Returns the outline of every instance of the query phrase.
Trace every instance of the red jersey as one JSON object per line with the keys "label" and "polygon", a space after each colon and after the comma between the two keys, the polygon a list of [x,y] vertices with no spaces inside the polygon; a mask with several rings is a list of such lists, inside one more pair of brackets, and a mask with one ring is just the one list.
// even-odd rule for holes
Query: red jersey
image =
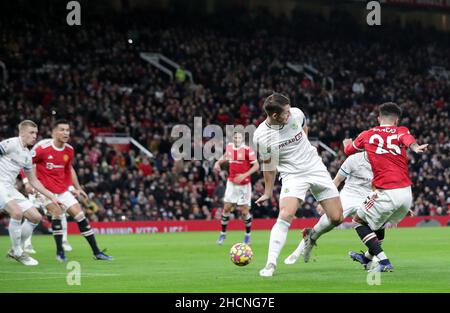
{"label": "red jersey", "polygon": [[65,193],[72,184],[72,174],[71,172],[72,162],[74,155],[74,151],[73,147],[66,143],[63,148],[59,149],[53,145],[53,139],[46,139],[37,143],[32,149],[33,163],[36,164],[36,176],[44,186],[46,188],[53,193],[58,194]]}
{"label": "red jersey", "polygon": [[364,131],[354,140],[353,145],[350,145],[345,148],[345,153],[349,155],[362,150],[366,151],[373,171],[374,177],[372,183],[376,188],[383,189],[393,189],[406,187],[412,185],[408,171],[408,160],[406,154],[406,148],[416,141],[412,135],[410,135],[408,128],[404,127],[390,126],[378,126],[368,130]]}
{"label": "red jersey", "polygon": [[[251,167],[253,163],[257,161],[255,151],[254,153],[253,149],[245,145],[241,145],[239,148],[235,148],[233,143],[229,143],[226,147],[225,158],[229,163],[229,175],[228,180],[234,183],[238,184],[234,180],[238,175],[246,173]],[[242,181],[238,185],[244,185],[250,183],[250,177],[247,177]]]}

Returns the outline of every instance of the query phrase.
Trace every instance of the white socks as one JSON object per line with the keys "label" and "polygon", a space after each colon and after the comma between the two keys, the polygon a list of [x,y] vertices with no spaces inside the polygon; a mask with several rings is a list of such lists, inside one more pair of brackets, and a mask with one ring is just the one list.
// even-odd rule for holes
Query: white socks
{"label": "white socks", "polygon": [[326,214],[323,214],[317,223],[313,228],[313,232],[311,236],[311,237],[313,240],[317,240],[320,236],[328,232],[334,228],[335,227],[329,220]]}
{"label": "white socks", "polygon": [[22,245],[26,245],[24,244],[30,239],[35,228],[38,224],[31,223],[31,222],[26,219],[25,219],[21,226],[21,241]]}
{"label": "white socks", "polygon": [[13,250],[15,255],[18,256],[22,255],[23,251],[22,247],[21,246],[21,241],[22,229],[21,220],[16,220],[12,218],[10,218],[9,226],[8,228]]}
{"label": "white socks", "polygon": [[277,220],[273,227],[271,231],[269,243],[268,259],[267,263],[271,263],[275,265],[277,264],[277,259],[286,241],[287,235],[290,225],[291,224],[281,219],[277,219]]}
{"label": "white socks", "polygon": [[368,259],[373,260],[373,257],[375,257],[368,252],[370,251],[366,251],[364,254],[364,256]]}
{"label": "white socks", "polygon": [[382,252],[380,252],[377,256],[377,257],[380,261],[388,259],[385,253],[384,252],[383,250]]}
{"label": "white socks", "polygon": [[63,235],[63,240],[64,242],[67,241],[67,219],[66,214],[63,214],[60,216],[62,229]]}

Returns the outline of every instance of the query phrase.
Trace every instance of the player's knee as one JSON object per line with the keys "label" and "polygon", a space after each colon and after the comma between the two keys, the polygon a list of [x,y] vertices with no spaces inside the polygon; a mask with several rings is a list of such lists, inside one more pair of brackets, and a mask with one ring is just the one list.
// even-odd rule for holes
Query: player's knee
{"label": "player's knee", "polygon": [[35,224],[39,224],[41,222],[42,218],[43,217],[39,214],[34,214],[36,215],[31,216],[29,219],[30,222]]}
{"label": "player's knee", "polygon": [[74,217],[74,219],[78,222],[79,222],[85,219],[85,215],[83,211],[81,211],[77,213]]}
{"label": "player's knee", "polygon": [[232,208],[232,205],[227,205],[229,204],[223,206],[225,207],[223,209],[224,213],[230,213]]}
{"label": "player's knee", "polygon": [[334,226],[338,226],[339,225],[343,222],[344,218],[342,212],[342,210],[339,211],[333,214],[329,217],[330,221]]}
{"label": "player's knee", "polygon": [[279,218],[289,223],[291,223],[295,216],[295,211],[289,210],[291,209],[284,208],[280,208]]}
{"label": "player's knee", "polygon": [[23,216],[23,213],[21,209],[19,208],[12,208],[9,214],[10,214],[11,218],[15,219],[16,220],[22,220]]}

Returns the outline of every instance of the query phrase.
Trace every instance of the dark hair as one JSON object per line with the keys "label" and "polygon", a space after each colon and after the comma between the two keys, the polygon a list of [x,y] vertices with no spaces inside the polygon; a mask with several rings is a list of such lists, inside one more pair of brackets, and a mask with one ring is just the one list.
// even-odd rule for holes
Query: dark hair
{"label": "dark hair", "polygon": [[283,107],[287,106],[285,105],[290,105],[290,101],[288,97],[280,93],[274,93],[269,96],[266,99],[264,103],[263,108],[267,115],[269,116],[275,113],[279,114],[283,111]]}
{"label": "dark hair", "polygon": [[70,122],[68,120],[64,119],[59,119],[55,121],[52,126],[52,130],[56,129],[59,125],[64,124],[70,125]]}
{"label": "dark hair", "polygon": [[401,117],[402,113],[402,111],[400,107],[395,103],[391,102],[387,102],[380,105],[379,110],[380,116],[394,116],[398,118]]}

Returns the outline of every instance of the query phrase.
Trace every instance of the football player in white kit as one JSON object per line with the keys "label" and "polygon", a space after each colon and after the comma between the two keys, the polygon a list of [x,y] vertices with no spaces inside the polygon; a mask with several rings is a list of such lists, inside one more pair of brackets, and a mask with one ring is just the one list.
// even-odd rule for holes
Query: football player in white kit
{"label": "football player in white kit", "polygon": [[[337,188],[345,180],[345,184],[340,193],[340,195],[343,207],[343,217],[346,218],[354,215],[359,207],[363,204],[372,191],[372,184],[373,174],[372,169],[365,152],[360,152],[348,157],[341,166],[333,181]],[[317,233],[316,240],[322,235],[332,230],[335,226],[331,224],[326,215],[322,215],[318,222],[313,228]],[[302,253],[305,245],[305,240],[302,240],[296,250],[289,256],[284,261],[285,264],[294,264]],[[305,262],[309,262],[309,256],[304,257]]]}
{"label": "football player in white kit", "polygon": [[[256,145],[262,161],[262,170],[264,174],[265,192],[256,202],[257,205],[272,198],[272,194],[277,171],[281,174],[282,184],[279,207],[280,209],[277,221],[271,230],[267,263],[265,267],[260,271],[260,275],[265,277],[272,276],[276,268],[278,257],[285,243],[290,225],[308,190],[312,193],[323,208],[331,224],[337,226],[343,221],[343,210],[338,191],[332,180],[315,147],[311,145],[307,137],[306,117],[299,108],[291,108],[289,98],[279,93],[274,93],[265,100],[263,108],[267,115],[267,119],[259,125],[254,134],[253,141]],[[315,243],[319,229],[310,231],[305,240],[305,253],[310,253]]]}
{"label": "football player in white kit", "polygon": [[[19,136],[7,139],[0,142],[0,201],[3,205],[0,209],[6,210],[10,216],[10,220],[8,229],[12,245],[12,248],[8,251],[7,256],[14,259],[23,264],[28,266],[37,265],[38,261],[32,258],[22,250],[25,242],[31,235],[34,229],[41,220],[41,215],[31,202],[15,188],[16,179],[23,168],[31,185],[38,191],[47,197],[53,203],[59,207],[59,203],[53,194],[48,191],[34,175],[32,169],[32,158],[31,153],[28,147],[32,145],[36,142],[38,129],[36,124],[32,121],[26,120],[19,123]],[[21,222],[25,216],[25,222]]]}

